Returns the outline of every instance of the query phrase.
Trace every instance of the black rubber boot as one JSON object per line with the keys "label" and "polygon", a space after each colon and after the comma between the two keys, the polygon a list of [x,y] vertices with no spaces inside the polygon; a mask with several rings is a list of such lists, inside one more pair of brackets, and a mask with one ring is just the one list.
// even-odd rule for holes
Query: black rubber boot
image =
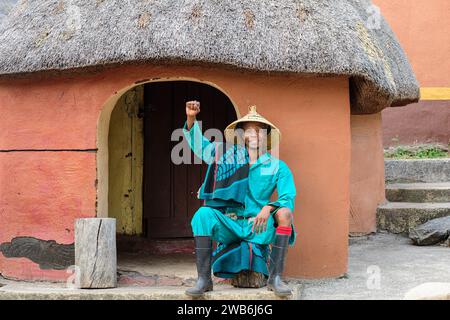
{"label": "black rubber boot", "polygon": [[211,276],[212,245],[211,237],[207,236],[201,236],[197,237],[194,237],[195,243],[196,264],[197,266],[198,278],[195,286],[186,290],[185,293],[190,296],[195,297],[202,296],[204,292],[211,291],[213,290],[213,284]]}
{"label": "black rubber boot", "polygon": [[267,283],[268,289],[272,291],[278,296],[282,297],[286,297],[292,294],[291,289],[282,281],[281,276],[283,272],[286,253],[288,247],[289,235],[283,235],[277,234],[273,243],[270,255],[269,276]]}

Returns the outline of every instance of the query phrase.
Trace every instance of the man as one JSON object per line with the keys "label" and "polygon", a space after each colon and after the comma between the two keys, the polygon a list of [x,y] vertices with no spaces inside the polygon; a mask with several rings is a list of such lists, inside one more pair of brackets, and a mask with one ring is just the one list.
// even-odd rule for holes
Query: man
{"label": "man", "polygon": [[[196,117],[200,111],[200,102],[190,101],[186,103],[187,120],[184,126],[184,133],[194,153],[210,164],[205,180],[199,192],[199,199],[205,199],[205,205],[198,209],[191,222],[194,236],[198,279],[195,286],[186,290],[186,294],[197,297],[214,288],[211,276],[212,240],[225,245],[248,242],[252,251],[252,246],[272,244],[267,287],[279,296],[289,296],[292,290],[281,280],[287,248],[295,242],[296,234],[294,230],[292,215],[296,193],[293,175],[286,164],[266,151],[277,147],[281,134],[275,126],[256,112],[256,107],[250,107],[250,113],[229,125],[225,131],[226,139],[233,144],[233,148],[223,148],[224,157],[241,160],[218,165],[219,143],[212,143],[202,135]],[[271,203],[270,198],[276,188],[279,199]],[[232,219],[231,212],[237,217]]]}

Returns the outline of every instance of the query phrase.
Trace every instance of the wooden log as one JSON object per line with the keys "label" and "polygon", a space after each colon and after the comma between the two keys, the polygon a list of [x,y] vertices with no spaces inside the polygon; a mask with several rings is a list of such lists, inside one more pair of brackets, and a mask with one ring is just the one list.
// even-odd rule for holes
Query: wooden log
{"label": "wooden log", "polygon": [[247,270],[243,270],[236,276],[232,279],[231,283],[234,287],[245,288],[260,288],[266,286],[267,281],[264,275],[264,274],[257,272]]}
{"label": "wooden log", "polygon": [[116,219],[112,218],[84,218],[82,219],[77,219],[75,223],[75,263],[78,274],[76,286],[80,288],[113,288],[117,286],[117,264],[116,241]]}

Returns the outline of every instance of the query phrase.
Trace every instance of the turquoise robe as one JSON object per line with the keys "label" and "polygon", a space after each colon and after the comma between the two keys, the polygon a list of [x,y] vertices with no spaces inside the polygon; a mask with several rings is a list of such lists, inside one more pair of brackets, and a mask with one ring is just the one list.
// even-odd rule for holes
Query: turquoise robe
{"label": "turquoise robe", "polygon": [[[250,167],[248,181],[248,190],[242,206],[218,209],[204,206],[198,209],[191,222],[194,236],[210,236],[219,243],[215,255],[217,255],[229,245],[241,242],[247,247],[250,243],[251,257],[250,267],[247,261],[242,263],[242,268],[234,266],[233,269],[267,270],[259,264],[265,263],[267,256],[267,251],[264,246],[271,244],[274,240],[276,227],[274,215],[279,208],[286,207],[294,212],[296,189],[292,173],[286,163],[267,152],[259,157]],[[187,131],[187,122],[184,126],[184,134],[191,148],[196,155],[208,164],[215,160],[211,152],[214,148],[214,144],[219,142],[211,142],[203,136],[197,121],[195,121],[191,129]],[[252,232],[253,219],[234,220],[233,215],[241,216],[254,219],[265,205],[272,205],[276,207],[269,217],[266,231],[259,233]],[[292,223],[292,233],[288,243],[293,246],[297,233]],[[274,201],[269,200],[276,188],[278,195],[278,199]]]}

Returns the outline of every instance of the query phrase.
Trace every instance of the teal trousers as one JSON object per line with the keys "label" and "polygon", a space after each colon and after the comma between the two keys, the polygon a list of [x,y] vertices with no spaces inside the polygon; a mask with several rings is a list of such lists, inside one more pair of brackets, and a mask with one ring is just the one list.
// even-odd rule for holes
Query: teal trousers
{"label": "teal trousers", "polygon": [[194,236],[210,236],[215,241],[225,244],[229,244],[245,240],[246,241],[263,245],[267,245],[272,243],[275,235],[275,221],[272,214],[269,218],[267,225],[267,229],[263,232],[257,233],[252,232],[253,220],[245,219],[239,220],[235,220],[228,216],[223,212],[215,208],[203,206],[199,208],[192,219],[191,224]]}

